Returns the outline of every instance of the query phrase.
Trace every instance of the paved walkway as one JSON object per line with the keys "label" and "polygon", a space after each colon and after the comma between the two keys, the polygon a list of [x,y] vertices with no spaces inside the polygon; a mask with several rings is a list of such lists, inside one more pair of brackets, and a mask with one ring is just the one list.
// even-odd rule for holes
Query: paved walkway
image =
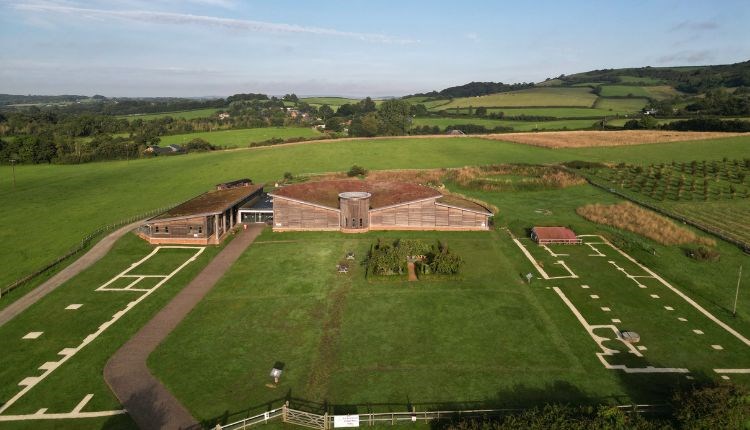
{"label": "paved walkway", "polygon": [[94,245],[89,251],[46,281],[11,304],[7,307],[0,311],[0,327],[6,323],[67,281],[92,265],[109,252],[115,242],[127,233],[141,225],[144,222],[141,220],[121,228],[113,232],[106,236]]}
{"label": "paved walkway", "polygon": [[242,231],[179,293],[157,314],[111,357],[104,369],[104,379],[131,417],[142,430],[159,429],[182,429],[197,426],[197,422],[186,409],[149,370],[146,363],[148,357],[208,292],[263,230],[264,225],[252,225],[246,230]]}
{"label": "paved walkway", "polygon": [[411,281],[418,281],[418,278],[415,271],[415,265],[412,261],[407,263],[408,275],[408,280]]}

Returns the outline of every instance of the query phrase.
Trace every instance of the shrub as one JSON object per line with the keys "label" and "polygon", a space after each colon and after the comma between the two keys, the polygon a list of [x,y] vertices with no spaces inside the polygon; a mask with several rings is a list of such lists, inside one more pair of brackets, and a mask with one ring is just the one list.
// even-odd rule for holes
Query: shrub
{"label": "shrub", "polygon": [[720,252],[716,250],[702,246],[692,249],[689,248],[685,250],[687,256],[694,259],[698,261],[716,261],[720,259]]}
{"label": "shrub", "polygon": [[294,175],[290,172],[285,172],[283,175],[284,180],[289,181],[293,179],[294,177]]}
{"label": "shrub", "polygon": [[210,151],[216,149],[212,144],[205,140],[200,138],[194,138],[185,144],[184,148],[186,152],[201,152]]}
{"label": "shrub", "polygon": [[367,174],[367,170],[363,167],[357,165],[353,165],[347,173],[347,176],[351,177],[360,176],[364,176]]}

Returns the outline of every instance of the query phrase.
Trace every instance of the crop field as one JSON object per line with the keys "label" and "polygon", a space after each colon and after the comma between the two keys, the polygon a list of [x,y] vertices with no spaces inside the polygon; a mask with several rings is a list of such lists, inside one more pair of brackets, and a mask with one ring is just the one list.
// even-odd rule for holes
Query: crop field
{"label": "crop field", "polygon": [[[286,171],[291,173],[345,171],[357,163],[371,169],[391,169],[457,167],[498,163],[553,163],[574,160],[638,163],[685,161],[696,159],[716,160],[725,156],[731,159],[747,156],[750,136],[739,136],[712,140],[629,147],[552,149],[479,138],[422,138],[340,141],[166,157],[73,165],[42,165],[16,166],[16,189],[12,190],[10,166],[0,166],[0,202],[6,226],[0,229],[0,241],[5,244],[1,256],[4,270],[0,272],[0,284],[5,286],[67,251],[96,228],[158,208],[177,203],[210,189],[214,184],[247,176],[259,183],[278,180]],[[1,308],[27,291],[23,288],[0,298]],[[10,228],[27,224],[31,213],[34,218],[33,228]],[[92,186],[107,192],[92,192]]]}
{"label": "crop field", "polygon": [[534,134],[495,134],[487,135],[487,138],[514,142],[543,147],[556,148],[608,147],[662,143],[720,138],[720,137],[741,136],[743,134],[733,133],[709,132],[685,132],[642,130],[625,130],[621,131],[553,132]]}
{"label": "crop field", "polygon": [[725,234],[738,240],[750,243],[750,172],[750,158],[718,161],[696,161],[653,164],[646,166],[629,166],[592,170],[591,174],[614,187],[633,195],[637,198],[652,202],[686,218],[717,229]]}
{"label": "crop field", "polygon": [[117,118],[124,118],[130,120],[140,119],[146,121],[167,117],[188,119],[205,118],[215,116],[217,111],[222,110],[218,108],[208,108],[204,109],[199,109],[184,111],[162,113],[150,114],[121,115]]}
{"label": "crop field", "polygon": [[527,89],[503,93],[492,94],[484,96],[459,98],[453,99],[450,103],[433,108],[433,110],[444,110],[452,108],[479,107],[582,107],[591,107],[595,101],[597,97],[589,88],[576,88],[545,87]]}
{"label": "crop field", "polygon": [[[684,121],[690,118],[655,118],[656,124],[661,125],[670,123],[678,121]],[[615,126],[622,127],[630,119],[626,118],[619,118],[617,119],[608,120],[607,124],[611,126]],[[736,119],[746,121],[750,121],[750,118],[744,117],[740,117],[736,118],[721,118],[724,119]]]}
{"label": "crop field", "polygon": [[[50,422],[50,428],[80,428],[82,422],[104,428],[130,428],[134,426],[102,378],[104,365],[114,352],[196,275],[218,252],[218,248],[153,247],[134,235],[127,235],[116,243],[111,252],[94,265],[70,280],[24,312],[0,327],[0,348],[3,352],[3,365],[0,369],[0,428],[28,428],[33,421],[35,426]],[[38,421],[45,416],[48,421]]]}
{"label": "crop field", "polygon": [[275,138],[278,139],[299,138],[311,138],[323,136],[320,132],[309,127],[264,127],[262,128],[227,130],[210,132],[199,132],[183,134],[163,136],[161,138],[160,145],[164,146],[172,144],[184,144],[195,138],[200,138],[205,140],[214,145],[229,148],[236,148],[247,147],[254,143],[264,141]]}
{"label": "crop field", "polygon": [[[592,234],[583,246],[539,248],[524,238],[520,243],[534,257],[530,260],[506,232],[372,232],[354,236],[335,233],[264,233],[205,299],[150,358],[149,366],[196,416],[210,423],[216,419],[228,421],[263,411],[256,407],[283,400],[283,393],[345,412],[404,410],[413,404],[419,410],[459,404],[468,407],[521,407],[545,401],[602,402],[653,401],[694,374],[748,383],[747,376],[723,371],[750,368],[749,346],[721,324],[742,335],[750,329],[746,312],[734,320],[723,305],[731,303],[733,288],[710,288],[737,275],[720,273],[744,259],[735,247],[721,245],[723,260],[713,263],[695,263],[679,250],[605,228],[606,233],[629,245],[623,252],[599,236],[600,228],[575,215],[574,208],[581,203],[618,201],[608,194],[586,185],[551,191],[496,192],[458,190],[500,207],[500,222],[517,232],[537,223],[573,225],[579,233]],[[431,243],[439,238],[466,261],[459,277],[451,279],[368,280],[360,263],[376,239],[417,238]],[[269,367],[279,361],[286,367],[278,389],[267,389]],[[351,250],[357,258],[349,274],[337,274],[334,267]],[[639,332],[642,341],[631,348],[617,338],[618,330]],[[218,350],[229,352],[222,360],[212,359]],[[523,275],[531,272],[535,276],[528,285]],[[539,264],[549,280],[534,267]]]}

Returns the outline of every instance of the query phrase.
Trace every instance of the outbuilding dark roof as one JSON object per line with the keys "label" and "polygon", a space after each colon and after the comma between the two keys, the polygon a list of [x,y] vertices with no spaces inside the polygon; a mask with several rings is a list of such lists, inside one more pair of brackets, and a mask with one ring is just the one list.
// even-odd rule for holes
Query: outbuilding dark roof
{"label": "outbuilding dark roof", "polygon": [[339,209],[339,194],[343,192],[371,192],[370,207],[374,209],[441,196],[440,192],[434,189],[416,184],[399,182],[352,180],[329,180],[325,181],[309,182],[290,185],[279,188],[272,192],[273,196],[284,197],[300,201],[308,202],[322,206]]}
{"label": "outbuilding dark roof", "polygon": [[240,202],[259,190],[263,188],[263,184],[255,185],[218,190],[209,191],[177,206],[154,218],[154,220],[162,220],[166,219],[217,214],[222,212]]}

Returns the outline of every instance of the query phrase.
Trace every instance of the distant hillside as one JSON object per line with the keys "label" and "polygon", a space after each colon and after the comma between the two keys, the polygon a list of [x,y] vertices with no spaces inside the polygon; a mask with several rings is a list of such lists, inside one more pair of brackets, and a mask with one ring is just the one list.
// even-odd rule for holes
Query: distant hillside
{"label": "distant hillside", "polygon": [[573,85],[585,83],[594,83],[630,85],[650,85],[665,84],[673,87],[678,91],[690,94],[695,94],[719,87],[730,87],[750,86],[750,60],[739,63],[728,65],[695,66],[679,67],[650,67],[595,70],[556,78],[562,86]]}
{"label": "distant hillside", "polygon": [[470,97],[506,92],[514,91],[533,87],[534,83],[505,84],[501,82],[471,82],[464,85],[451,87],[438,91],[433,91],[426,93],[419,93],[406,96],[403,98],[415,97],[440,98],[444,99],[447,98]]}

